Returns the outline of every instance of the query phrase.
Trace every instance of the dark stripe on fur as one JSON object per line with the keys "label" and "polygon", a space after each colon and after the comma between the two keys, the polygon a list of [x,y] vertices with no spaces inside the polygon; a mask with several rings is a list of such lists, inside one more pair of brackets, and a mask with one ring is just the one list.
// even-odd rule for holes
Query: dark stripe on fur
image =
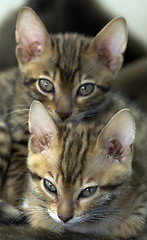
{"label": "dark stripe on fur", "polygon": [[8,133],[8,130],[5,128],[1,126],[0,127],[0,132],[3,133]]}
{"label": "dark stripe on fur", "polygon": [[0,158],[4,160],[7,160],[9,155],[9,153],[7,154],[8,153],[4,153],[0,152]]}
{"label": "dark stripe on fur", "polygon": [[71,130],[65,126],[64,128],[65,134],[63,138],[63,147],[62,148],[63,150],[60,157],[60,167],[61,173],[63,177],[63,181],[65,181],[64,168],[64,158],[66,154],[66,150],[65,152],[66,148],[66,141]]}
{"label": "dark stripe on fur", "polygon": [[41,180],[42,180],[42,177],[41,177],[35,173],[31,172],[30,173],[30,174],[32,178],[32,179]]}
{"label": "dark stripe on fur", "polygon": [[98,90],[99,89],[103,92],[108,92],[110,89],[110,87],[100,86],[102,85],[97,85]]}
{"label": "dark stripe on fur", "polygon": [[123,184],[119,183],[121,184],[117,184],[113,185],[109,184],[104,186],[100,186],[101,189],[104,190],[110,190],[108,191],[113,190],[121,186]]}
{"label": "dark stripe on fur", "polygon": [[33,84],[37,81],[37,79],[31,78],[30,79],[26,79],[24,83],[22,83],[26,86],[29,86]]}

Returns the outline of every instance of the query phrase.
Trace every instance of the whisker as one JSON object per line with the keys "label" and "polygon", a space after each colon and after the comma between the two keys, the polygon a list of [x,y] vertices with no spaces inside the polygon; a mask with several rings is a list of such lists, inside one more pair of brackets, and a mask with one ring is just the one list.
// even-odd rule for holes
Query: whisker
{"label": "whisker", "polygon": [[6,109],[9,110],[20,107],[29,107],[31,105],[27,104],[17,104],[12,106],[8,108]]}
{"label": "whisker", "polygon": [[[4,117],[7,117],[15,113],[23,112],[28,111],[29,111],[29,108],[25,108],[19,109],[16,108],[16,111],[15,108],[12,108],[13,111],[9,111],[8,110],[4,113]],[[15,110],[13,110],[13,109],[14,109]]]}
{"label": "whisker", "polygon": [[12,114],[12,113],[16,113],[25,111],[29,111],[29,109],[27,108],[23,108],[25,109],[17,109],[14,111],[9,112]]}
{"label": "whisker", "polygon": [[30,175],[29,172],[22,172],[12,171],[11,174],[15,174],[24,175],[28,175],[29,176]]}
{"label": "whisker", "polygon": [[17,122],[17,125],[12,128],[11,131],[13,132],[17,129],[15,128],[19,128],[28,124],[28,121],[24,121],[26,122],[21,122],[18,124]]}
{"label": "whisker", "polygon": [[8,123],[13,125],[14,124],[18,125],[18,122],[20,124],[24,124],[24,122],[28,121],[28,115],[24,115],[22,116],[15,116],[15,118],[11,119],[13,118],[9,119],[8,118]]}
{"label": "whisker", "polygon": [[[16,115],[15,118],[15,120],[21,118],[28,117],[29,114],[24,114],[22,115]],[[14,119],[10,119],[13,121]],[[28,113],[29,113],[29,112],[28,111]]]}
{"label": "whisker", "polygon": [[26,223],[26,217],[24,213],[22,213],[24,212],[20,213],[20,215],[16,216],[10,223],[10,225],[15,225],[19,223],[24,224],[22,223]]}

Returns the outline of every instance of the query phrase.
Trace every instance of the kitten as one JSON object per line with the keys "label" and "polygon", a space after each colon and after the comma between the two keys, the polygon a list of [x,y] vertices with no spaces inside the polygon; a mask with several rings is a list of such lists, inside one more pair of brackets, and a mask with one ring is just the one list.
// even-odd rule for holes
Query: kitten
{"label": "kitten", "polygon": [[[58,126],[45,108],[40,102],[34,101],[31,106],[29,117],[29,128],[32,135],[29,141],[29,150],[27,164],[30,174],[28,185],[23,207],[32,226],[54,231],[58,233],[68,230],[83,233],[98,235],[115,238],[124,239],[135,236],[140,231],[144,228],[144,224],[147,216],[147,180],[146,173],[147,167],[144,161],[146,157],[142,158],[137,154],[142,150],[142,146],[134,145],[134,152],[132,147],[135,137],[135,123],[130,111],[127,109],[120,110],[106,125],[102,124],[84,123],[75,124],[73,121],[66,124],[61,124]],[[144,124],[144,136],[136,136],[136,141],[142,145],[147,132]]]}
{"label": "kitten", "polygon": [[[34,9],[44,22],[46,26],[48,31],[52,33],[56,33],[75,32],[84,34],[90,36],[96,35],[98,31],[100,31],[111,18],[111,16],[108,12],[104,10],[103,6],[99,3],[94,0],[77,0],[79,1],[71,0],[53,0],[47,1],[33,0],[29,1],[25,1],[25,5],[27,5]],[[1,70],[16,66],[17,64],[14,51],[15,45],[15,38],[14,33],[15,29],[15,25],[18,13],[18,8],[17,10],[8,15],[4,22],[0,25],[0,68]],[[146,50],[142,43],[137,40],[137,39],[130,35],[128,47],[125,56],[125,63],[127,63],[140,58],[146,55]],[[9,48],[9,54],[7,53]]]}
{"label": "kitten", "polygon": [[[125,50],[127,42],[127,27],[124,18],[117,18],[111,21],[94,39],[76,34],[58,34],[49,36],[43,24],[37,15],[30,8],[23,8],[20,12],[16,27],[16,39],[18,43],[16,50],[16,54],[19,62],[20,70],[14,69],[0,74],[1,93],[7,92],[7,94],[1,94],[1,104],[0,109],[1,115],[4,115],[4,120],[7,125],[12,143],[10,152],[11,158],[9,159],[10,163],[4,178],[3,183],[1,197],[8,202],[16,206],[20,204],[23,190],[25,187],[25,178],[27,178],[27,171],[25,161],[27,154],[28,131],[27,122],[27,117],[29,106],[34,99],[41,101],[50,112],[55,119],[59,121],[69,118],[79,121],[85,117],[89,116],[90,120],[92,115],[98,114],[98,122],[102,122],[106,123],[122,106],[118,104],[118,107],[113,109],[110,117],[105,117],[105,109],[109,108],[113,101],[110,93],[109,97],[109,90],[112,78],[116,75],[121,66],[123,59],[122,55]],[[102,112],[104,112],[104,120]]]}
{"label": "kitten", "polygon": [[[16,34],[18,45],[16,51],[20,67],[20,71],[15,68],[5,73],[0,74],[1,89],[2,93],[7,92],[7,94],[1,94],[1,103],[0,110],[9,131],[11,140],[9,164],[6,172],[4,176],[1,194],[2,199],[15,206],[19,206],[22,201],[22,195],[25,190],[28,176],[28,171],[26,165],[27,147],[29,132],[26,124],[28,121],[28,110],[31,103],[34,99],[41,101],[50,112],[57,122],[73,120],[75,123],[81,121],[86,123],[91,122],[97,126],[105,125],[112,117],[117,112],[121,109],[127,107],[131,108],[134,116],[138,131],[141,132],[144,116],[139,111],[122,97],[109,92],[112,80],[120,69],[123,59],[123,54],[125,50],[127,42],[127,28],[124,18],[117,18],[113,20],[93,39],[77,34],[66,34],[48,35],[48,34],[43,24],[34,12],[31,9],[25,8],[20,11],[17,23]],[[140,152],[141,158],[144,152]],[[18,216],[18,209],[15,215]]]}

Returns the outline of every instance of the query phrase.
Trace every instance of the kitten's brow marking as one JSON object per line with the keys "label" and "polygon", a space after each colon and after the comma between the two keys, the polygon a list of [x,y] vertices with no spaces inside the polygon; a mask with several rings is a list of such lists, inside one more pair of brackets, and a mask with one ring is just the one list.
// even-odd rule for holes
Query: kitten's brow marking
{"label": "kitten's brow marking", "polygon": [[23,83],[25,86],[29,86],[33,84],[37,81],[37,79],[31,78],[29,79],[25,79],[27,80]]}
{"label": "kitten's brow marking", "polygon": [[37,174],[30,171],[30,176],[31,174],[32,179],[41,180],[42,180],[42,177],[41,177]]}

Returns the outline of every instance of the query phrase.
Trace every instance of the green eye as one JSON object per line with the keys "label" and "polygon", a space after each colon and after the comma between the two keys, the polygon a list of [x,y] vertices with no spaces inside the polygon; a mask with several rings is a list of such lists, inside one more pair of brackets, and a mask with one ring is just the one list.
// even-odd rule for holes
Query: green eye
{"label": "green eye", "polygon": [[53,93],[55,92],[54,86],[52,82],[47,79],[39,79],[39,85],[42,90],[46,92]]}
{"label": "green eye", "polygon": [[44,180],[44,185],[47,190],[52,193],[57,194],[57,189],[56,188],[49,180],[45,179]]}
{"label": "green eye", "polygon": [[97,186],[93,187],[89,187],[85,189],[82,191],[81,192],[79,196],[80,198],[84,198],[89,197],[96,192],[97,188]]}
{"label": "green eye", "polygon": [[78,96],[87,96],[91,94],[94,90],[95,89],[95,85],[91,83],[87,83],[82,85],[81,85],[78,90],[77,93]]}

